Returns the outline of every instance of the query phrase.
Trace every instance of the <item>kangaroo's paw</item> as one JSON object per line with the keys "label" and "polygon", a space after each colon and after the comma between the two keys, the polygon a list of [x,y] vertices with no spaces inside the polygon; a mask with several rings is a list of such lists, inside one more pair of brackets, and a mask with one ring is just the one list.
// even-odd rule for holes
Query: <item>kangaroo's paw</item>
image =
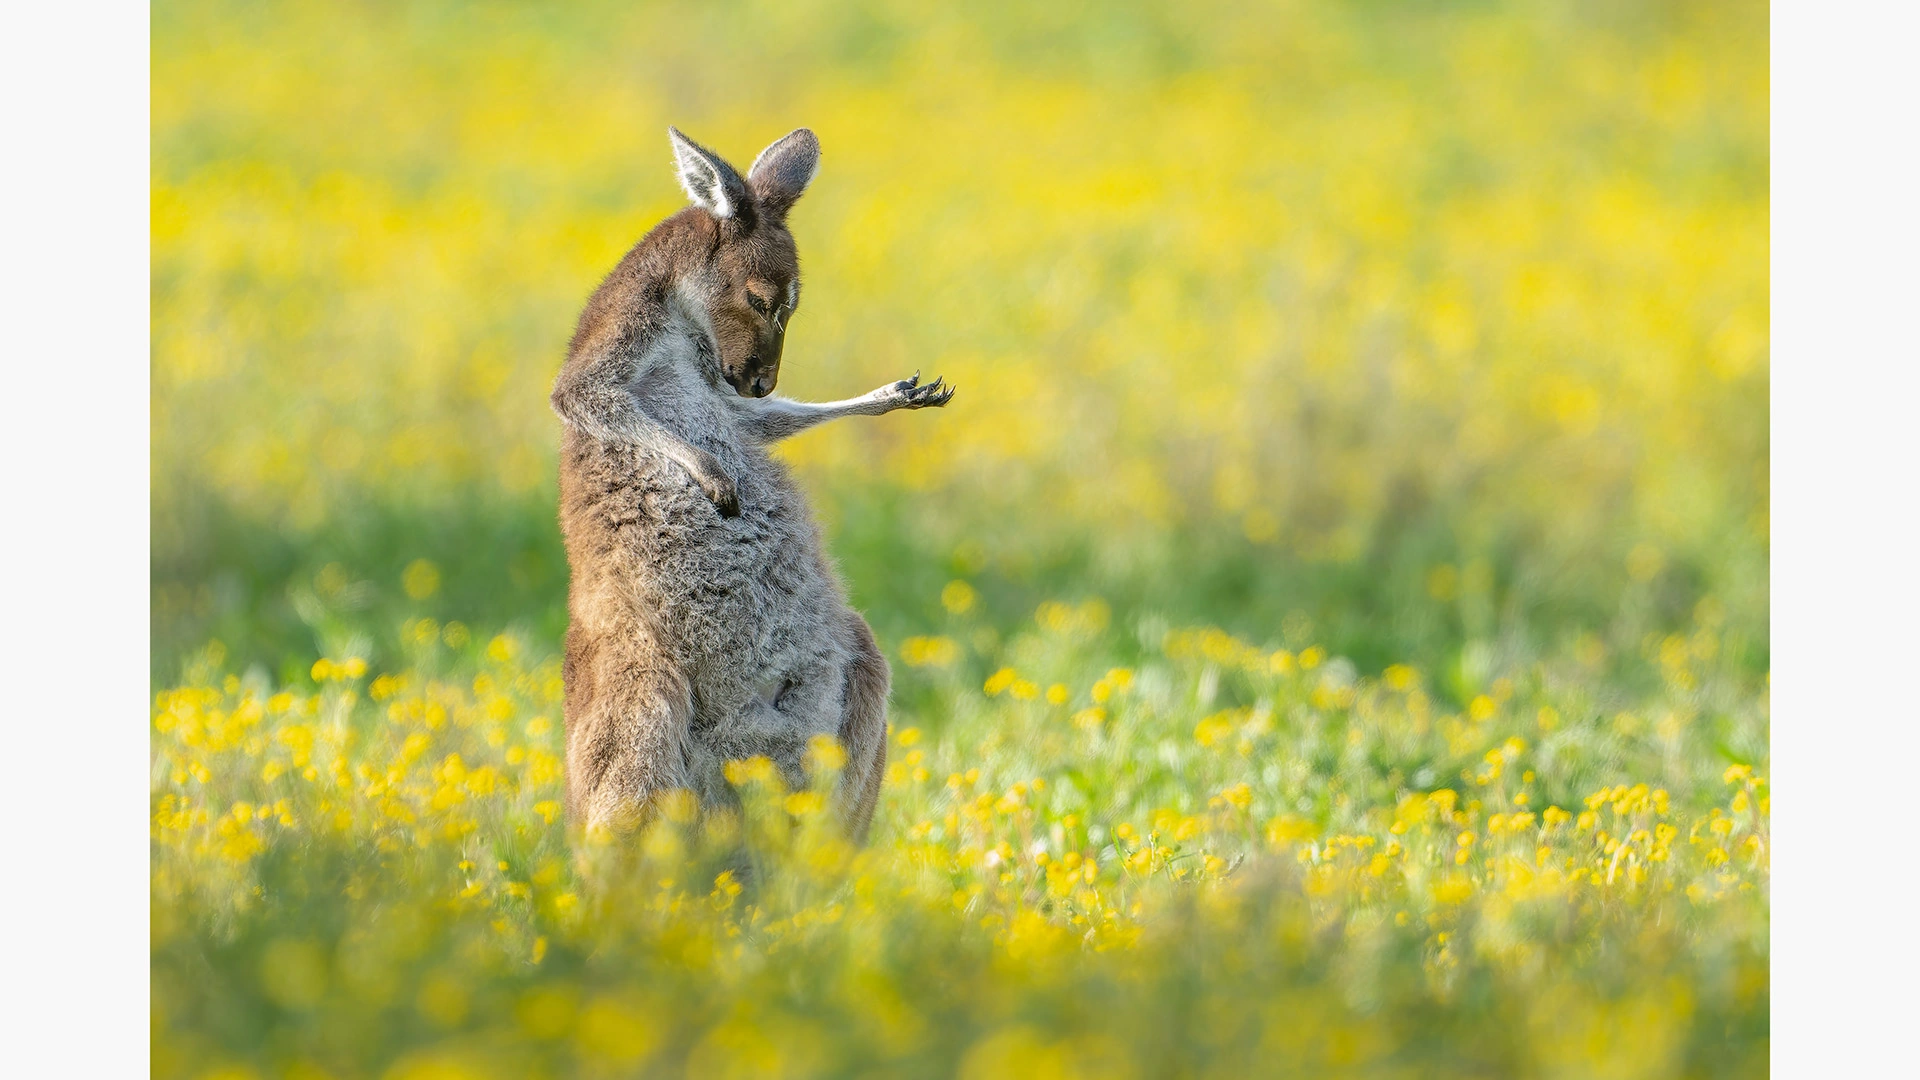
{"label": "kangaroo's paw", "polygon": [[722,517],[730,518],[739,516],[741,510],[735,482],[723,473],[710,476],[696,477],[697,482]]}
{"label": "kangaroo's paw", "polygon": [[938,377],[930,383],[920,384],[918,372],[912,378],[894,383],[892,389],[900,398],[900,407],[913,409],[944,406],[953,397],[954,387],[944,384],[944,377]]}
{"label": "kangaroo's paw", "polygon": [[720,515],[727,518],[736,517],[740,514],[740,505],[735,482],[711,454],[700,453],[689,468],[690,477],[712,503]]}

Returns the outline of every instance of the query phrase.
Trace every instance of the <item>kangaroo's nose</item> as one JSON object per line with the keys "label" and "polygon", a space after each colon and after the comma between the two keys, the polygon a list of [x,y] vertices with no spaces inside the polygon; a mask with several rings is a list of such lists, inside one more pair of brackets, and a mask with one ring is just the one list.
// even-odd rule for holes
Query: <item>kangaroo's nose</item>
{"label": "kangaroo's nose", "polygon": [[751,388],[753,397],[763,397],[768,395],[773,388],[773,383],[770,377],[765,375],[755,376]]}

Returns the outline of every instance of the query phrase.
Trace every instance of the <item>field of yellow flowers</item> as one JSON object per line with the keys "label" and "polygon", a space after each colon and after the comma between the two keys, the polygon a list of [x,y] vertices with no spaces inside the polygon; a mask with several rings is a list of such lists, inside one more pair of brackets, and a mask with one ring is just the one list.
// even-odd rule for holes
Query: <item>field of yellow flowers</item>
{"label": "field of yellow flowers", "polygon": [[[153,11],[152,1035],[156,1077],[881,1076],[1747,1076],[1765,1072],[1769,1036],[1767,8],[1754,4],[1099,3],[918,10],[907,4],[175,3]],[[831,425],[785,448],[896,671],[888,778],[871,845],[849,850],[822,817],[838,749],[817,747],[815,790],[784,791],[761,762],[735,763],[741,815],[699,822],[676,803],[635,839],[569,836],[561,813],[559,636],[566,574],[553,517],[556,426],[545,397],[582,300],[628,244],[682,201],[668,168],[668,122],[741,162],[802,123],[820,133],[825,161],[793,220],[807,279],[780,391],[836,399],[921,369],[964,388],[946,411]]]}

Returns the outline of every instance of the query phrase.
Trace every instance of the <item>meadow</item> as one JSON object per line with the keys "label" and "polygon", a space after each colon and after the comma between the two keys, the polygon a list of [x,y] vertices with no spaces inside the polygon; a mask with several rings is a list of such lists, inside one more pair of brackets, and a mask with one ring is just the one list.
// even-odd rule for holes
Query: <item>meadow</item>
{"label": "meadow", "polygon": [[[1768,1041],[1768,10],[1757,4],[1108,3],[923,11],[904,4],[227,4],[186,0],[153,10],[152,290],[152,1040],[157,1077],[828,1076],[1742,1076],[1765,1072]],[[962,387],[947,410],[828,425],[784,446],[896,673],[888,777],[870,846],[851,851],[823,824],[821,791],[780,791],[760,763],[734,766],[746,813],[703,824],[674,805],[639,838],[570,837],[559,810],[565,566],[553,514],[557,424],[545,401],[580,304],[628,245],[683,201],[668,168],[669,122],[739,162],[796,125],[820,134],[824,164],[793,220],[806,278],[779,392],[825,401],[921,370]]]}

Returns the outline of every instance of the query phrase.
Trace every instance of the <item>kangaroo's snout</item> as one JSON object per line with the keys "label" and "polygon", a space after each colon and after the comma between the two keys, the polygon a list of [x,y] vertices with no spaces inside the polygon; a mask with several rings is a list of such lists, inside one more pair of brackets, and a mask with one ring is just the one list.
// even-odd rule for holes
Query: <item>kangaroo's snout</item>
{"label": "kangaroo's snout", "polygon": [[742,397],[761,398],[771,394],[777,383],[778,363],[763,366],[759,356],[751,356],[738,372],[728,372],[724,378]]}
{"label": "kangaroo's snout", "polygon": [[784,330],[770,320],[757,320],[761,325],[751,331],[750,352],[738,366],[723,363],[723,373],[726,380],[741,396],[759,398],[770,395],[777,384],[784,344]]}

